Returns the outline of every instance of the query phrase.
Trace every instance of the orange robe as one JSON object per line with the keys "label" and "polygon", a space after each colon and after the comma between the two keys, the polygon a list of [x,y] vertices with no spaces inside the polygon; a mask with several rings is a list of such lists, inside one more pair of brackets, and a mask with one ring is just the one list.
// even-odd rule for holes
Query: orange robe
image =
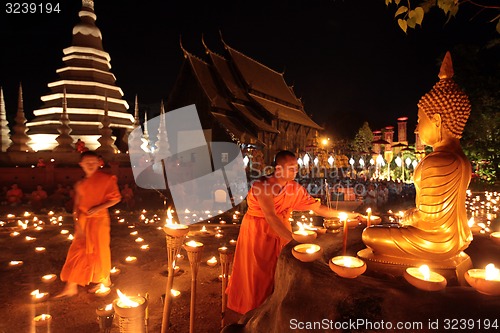
{"label": "orange robe", "polygon": [[85,213],[92,207],[114,199],[121,199],[116,176],[110,175],[97,170],[92,176],[81,181],[76,184],[75,188],[78,199],[78,207],[75,207],[79,213],[78,219],[75,223],[75,236],[71,245],[68,251],[67,258],[60,275],[61,280],[76,283],[79,285],[84,286],[92,282],[97,283],[102,281],[108,278],[111,267],[110,238],[110,221],[108,209],[104,209],[90,216]]}
{"label": "orange robe", "polygon": [[[277,235],[266,220],[256,198],[252,188],[247,196],[248,210],[243,219],[240,230],[236,248],[232,273],[226,292],[228,296],[228,308],[242,314],[260,306],[273,291],[275,270],[279,254],[287,242]],[[310,196],[305,189],[294,180],[286,184],[280,193],[274,199],[275,210],[285,226],[291,231],[291,226],[288,219],[292,210],[309,210],[318,208],[321,204]]]}

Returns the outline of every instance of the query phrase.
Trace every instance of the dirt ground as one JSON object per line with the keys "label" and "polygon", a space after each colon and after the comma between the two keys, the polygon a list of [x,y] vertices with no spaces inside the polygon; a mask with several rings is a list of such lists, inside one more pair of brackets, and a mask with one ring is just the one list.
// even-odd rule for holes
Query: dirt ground
{"label": "dirt ground", "polygon": [[[46,332],[57,333],[94,333],[99,331],[96,313],[98,307],[110,303],[117,297],[116,290],[119,289],[127,295],[148,295],[149,301],[148,311],[149,317],[148,332],[160,332],[163,308],[161,296],[165,294],[166,284],[167,257],[164,231],[157,228],[163,223],[156,221],[147,223],[139,218],[139,214],[112,214],[111,248],[112,254],[112,265],[120,269],[120,274],[112,278],[113,286],[112,291],[108,296],[101,298],[87,292],[88,287],[80,287],[78,296],[63,300],[49,299],[64,287],[59,279],[47,285],[40,280],[44,274],[59,274],[64,261],[70,242],[67,235],[62,235],[61,230],[65,229],[72,233],[73,229],[71,218],[67,215],[62,218],[62,226],[50,224],[47,216],[40,215],[39,219],[45,222],[41,231],[33,228],[33,216],[22,218],[31,222],[26,230],[17,228],[20,234],[15,237],[11,236],[13,221],[8,219],[2,214],[0,220],[8,223],[1,227],[0,240],[0,300],[4,314],[0,320],[0,333]],[[211,268],[205,262],[213,256],[219,257],[217,248],[229,244],[230,239],[237,239],[239,224],[235,225],[231,224],[231,216],[224,216],[228,223],[220,224],[216,221],[204,224],[210,234],[190,233],[189,238],[204,243],[204,249],[198,275],[195,326],[197,332],[219,332],[221,323],[221,283],[218,278],[221,269],[219,264]],[[186,257],[179,261],[180,273],[174,277],[174,288],[182,293],[173,301],[169,332],[189,332],[189,318],[191,279],[191,271],[185,250],[180,251]],[[51,314],[52,318],[50,329],[33,326],[33,317],[43,313]],[[35,303],[31,300],[30,293],[36,289],[50,294],[47,301]],[[239,314],[229,311],[226,314],[226,324],[239,320]],[[137,256],[137,264],[126,264],[124,260],[126,256]],[[24,261],[21,267],[10,268],[7,264],[13,260]],[[215,229],[219,225],[224,234],[222,238],[215,238]],[[119,332],[118,319],[114,318],[112,333]],[[46,247],[45,253],[35,253],[35,247]],[[190,230],[199,231],[203,224],[194,224]],[[148,244],[150,249],[146,252],[140,250],[141,244]],[[153,219],[154,212],[145,212],[146,218]],[[136,243],[136,237],[144,238],[144,243]],[[30,241],[26,240],[26,235],[37,239]],[[133,231],[138,231],[137,235],[129,235]]]}

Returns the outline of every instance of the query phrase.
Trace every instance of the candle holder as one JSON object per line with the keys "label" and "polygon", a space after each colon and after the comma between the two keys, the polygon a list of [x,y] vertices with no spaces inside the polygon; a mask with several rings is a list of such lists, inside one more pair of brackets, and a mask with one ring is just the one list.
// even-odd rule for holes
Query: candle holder
{"label": "candle holder", "polygon": [[342,223],[339,218],[335,217],[331,218],[324,218],[323,222],[323,226],[327,229],[327,232],[334,233],[339,233],[342,226]]}
{"label": "candle holder", "polygon": [[234,258],[234,249],[226,247],[221,247],[217,250],[219,251],[221,267],[222,271],[222,290],[221,297],[222,295],[221,312],[221,328],[225,326],[225,315],[227,304],[227,298],[226,291],[228,280],[228,276],[231,265]]}
{"label": "candle holder", "polygon": [[487,295],[500,296],[500,271],[492,264],[488,264],[485,269],[472,269],[468,270],[465,274],[465,278],[468,283],[476,290],[481,293]]}
{"label": "candle holder", "polygon": [[211,267],[213,267],[217,266],[218,262],[215,256],[214,256],[208,260],[207,261],[207,265]]}
{"label": "candle holder", "polygon": [[42,282],[47,284],[51,283],[55,281],[57,277],[55,274],[48,274],[43,276],[42,275],[41,280]]}
{"label": "candle holder", "polygon": [[45,292],[41,292],[37,289],[30,293],[32,300],[34,303],[38,303],[46,301],[48,299],[49,293]]}
{"label": "candle holder", "polygon": [[104,297],[110,294],[112,288],[105,286],[102,282],[97,290],[96,288],[94,295],[98,297]]}
{"label": "candle holder", "polygon": [[191,241],[184,244],[183,247],[186,250],[188,257],[192,273],[191,276],[191,291],[190,314],[190,327],[189,332],[192,333],[194,332],[194,324],[196,308],[196,298],[197,280],[197,276],[202,253],[204,245],[201,242]]}
{"label": "candle holder", "polygon": [[[369,214],[370,215],[364,216],[366,215],[361,215],[361,222],[366,223],[368,227],[372,225],[377,225],[381,223],[382,221],[381,217]],[[369,221],[371,222],[368,222],[368,216],[370,220]]]}
{"label": "candle holder", "polygon": [[360,275],[366,271],[366,265],[363,261],[358,258],[350,256],[338,256],[333,258],[329,261],[329,265],[330,269],[340,276],[346,278],[355,278]]}
{"label": "candle holder", "polygon": [[444,289],[447,285],[447,280],[443,276],[436,272],[430,271],[429,267],[425,265],[418,268],[414,267],[410,267],[406,269],[403,275],[406,281],[415,287],[422,290],[429,291],[438,291]]}
{"label": "candle holder", "polygon": [[145,311],[147,307],[147,301],[144,297],[138,296],[133,296],[127,297],[117,291],[117,292],[121,297],[113,301],[113,308],[119,319],[119,323],[120,333],[127,333],[131,332],[138,333],[146,333],[145,316]]}
{"label": "candle holder", "polygon": [[318,245],[314,244],[301,244],[293,247],[292,251],[292,255],[297,259],[303,262],[310,262],[314,261],[318,259],[322,256],[323,252],[322,248]]}
{"label": "candle holder", "polygon": [[169,319],[171,311],[172,298],[171,291],[173,284],[175,262],[180,251],[180,248],[184,241],[185,237],[189,231],[189,227],[185,225],[175,224],[166,224],[163,229],[166,234],[167,259],[168,271],[166,290],[165,294],[166,300],[164,304],[161,333],[165,333],[168,331],[169,323]]}
{"label": "candle holder", "polygon": [[52,318],[53,317],[49,314],[43,314],[35,316],[33,320],[36,327],[46,327],[50,325]]}
{"label": "candle holder", "polygon": [[498,245],[500,245],[500,232],[494,232],[490,234],[490,239],[495,243]]}
{"label": "candle holder", "polygon": [[300,243],[307,243],[311,242],[315,239],[317,238],[317,234],[315,231],[309,230],[297,230],[292,233],[292,235],[293,239]]}
{"label": "candle holder", "polygon": [[114,317],[114,313],[113,304],[108,304],[108,305],[101,307],[96,308],[97,320],[99,324],[99,328],[101,333],[110,333],[111,331],[113,321]]}

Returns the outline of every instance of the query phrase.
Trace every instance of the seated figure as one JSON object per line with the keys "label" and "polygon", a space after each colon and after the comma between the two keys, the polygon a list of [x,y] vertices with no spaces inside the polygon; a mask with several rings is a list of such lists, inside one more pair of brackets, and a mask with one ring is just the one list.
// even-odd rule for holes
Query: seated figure
{"label": "seated figure", "polygon": [[439,74],[440,81],[418,102],[418,132],[423,143],[433,147],[433,152],[423,158],[415,169],[414,182],[416,189],[416,208],[407,210],[399,226],[374,226],[366,229],[363,233],[363,241],[375,256],[430,260],[446,260],[454,257],[467,248],[472,239],[472,235],[467,223],[465,200],[471,174],[471,166],[461,148],[459,140],[471,110],[469,99],[452,79],[453,73],[450,56],[447,52]]}

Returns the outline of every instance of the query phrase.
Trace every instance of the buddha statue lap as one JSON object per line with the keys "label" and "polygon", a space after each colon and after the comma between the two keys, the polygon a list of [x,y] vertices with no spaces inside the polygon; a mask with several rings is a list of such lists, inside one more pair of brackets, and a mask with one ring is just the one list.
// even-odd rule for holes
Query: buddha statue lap
{"label": "buddha statue lap", "polygon": [[453,73],[450,54],[446,53],[439,75],[440,81],[418,102],[418,132],[423,143],[432,147],[433,151],[420,161],[415,170],[414,179],[416,190],[416,208],[406,211],[399,225],[387,226],[373,226],[365,229],[362,236],[363,241],[368,248],[357,253],[360,257],[381,262],[404,265],[412,265],[425,263],[448,262],[452,267],[467,259],[470,266],[470,258],[461,251],[467,248],[473,238],[468,226],[465,203],[467,190],[471,175],[471,166],[461,148],[459,140],[471,110],[469,99],[452,79]]}

